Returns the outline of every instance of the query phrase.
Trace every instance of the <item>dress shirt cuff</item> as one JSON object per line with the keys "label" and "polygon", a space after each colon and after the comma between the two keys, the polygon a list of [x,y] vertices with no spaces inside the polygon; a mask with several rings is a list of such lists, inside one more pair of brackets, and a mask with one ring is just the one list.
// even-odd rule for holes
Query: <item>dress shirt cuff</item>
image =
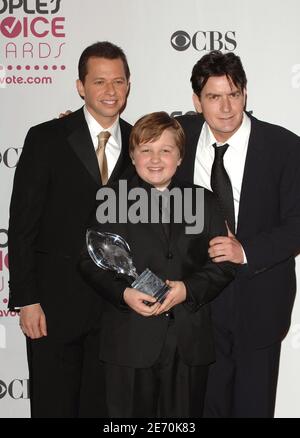
{"label": "dress shirt cuff", "polygon": [[32,303],[32,304],[24,306],[14,306],[13,310],[15,311],[19,311],[24,308],[37,304],[41,304],[39,303]]}
{"label": "dress shirt cuff", "polygon": [[248,263],[246,255],[244,250],[242,246],[243,255],[244,259],[242,265],[243,263],[243,265]]}

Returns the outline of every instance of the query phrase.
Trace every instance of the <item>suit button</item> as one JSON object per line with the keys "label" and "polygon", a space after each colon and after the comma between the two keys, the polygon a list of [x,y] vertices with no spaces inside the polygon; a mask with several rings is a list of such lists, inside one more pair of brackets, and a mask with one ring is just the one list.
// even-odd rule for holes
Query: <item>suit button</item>
{"label": "suit button", "polygon": [[173,253],[172,252],[168,252],[166,256],[166,258],[170,260],[171,259],[173,259]]}

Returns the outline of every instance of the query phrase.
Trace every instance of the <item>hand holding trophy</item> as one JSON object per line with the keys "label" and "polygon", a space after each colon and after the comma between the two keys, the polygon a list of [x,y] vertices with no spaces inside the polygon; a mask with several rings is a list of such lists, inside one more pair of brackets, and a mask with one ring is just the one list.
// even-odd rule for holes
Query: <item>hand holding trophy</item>
{"label": "hand holding trophy", "polygon": [[[110,270],[133,278],[134,280],[131,287],[155,298],[158,302],[162,303],[166,295],[170,288],[163,281],[147,268],[139,276],[138,274],[132,260],[130,253],[130,248],[127,242],[120,236],[116,234],[107,232],[100,232],[92,229],[88,229],[86,235],[86,242],[89,255],[97,266],[105,270]],[[152,305],[153,303],[144,302],[147,304]]]}

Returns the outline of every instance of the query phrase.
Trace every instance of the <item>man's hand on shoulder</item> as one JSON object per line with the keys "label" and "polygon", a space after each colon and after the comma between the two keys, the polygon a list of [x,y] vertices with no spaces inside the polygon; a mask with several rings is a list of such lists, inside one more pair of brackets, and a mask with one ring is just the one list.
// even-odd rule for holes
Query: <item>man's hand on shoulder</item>
{"label": "man's hand on shoulder", "polygon": [[62,118],[67,116],[73,113],[72,112],[71,110],[66,110],[66,111],[59,114],[59,118]]}

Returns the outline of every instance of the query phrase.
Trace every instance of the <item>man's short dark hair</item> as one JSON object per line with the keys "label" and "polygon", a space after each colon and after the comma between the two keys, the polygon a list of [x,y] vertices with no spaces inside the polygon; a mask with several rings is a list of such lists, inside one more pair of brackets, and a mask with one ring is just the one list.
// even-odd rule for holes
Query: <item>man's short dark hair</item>
{"label": "man's short dark hair", "polygon": [[121,59],[123,63],[124,67],[125,75],[128,82],[130,75],[130,71],[125,53],[123,51],[121,48],[112,43],[107,41],[95,43],[86,48],[81,55],[78,66],[78,73],[80,81],[83,83],[85,82],[85,78],[87,74],[87,64],[89,59],[94,57],[110,59],[112,60],[117,59]]}
{"label": "man's short dark hair", "polygon": [[231,52],[224,54],[220,51],[212,51],[205,55],[197,62],[193,68],[191,79],[192,88],[195,94],[200,97],[201,92],[210,77],[215,76],[227,76],[227,78],[231,80],[234,85],[243,92],[247,84],[247,78],[241,62],[240,57]]}

